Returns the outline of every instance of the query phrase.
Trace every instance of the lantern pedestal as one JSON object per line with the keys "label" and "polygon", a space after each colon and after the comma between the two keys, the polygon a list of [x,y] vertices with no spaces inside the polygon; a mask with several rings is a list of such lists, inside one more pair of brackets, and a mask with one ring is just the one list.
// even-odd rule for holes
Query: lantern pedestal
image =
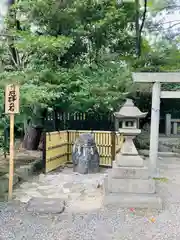
{"label": "lantern pedestal", "polygon": [[158,209],[162,209],[162,201],[155,193],[155,181],[149,177],[149,173],[148,168],[144,167],[127,167],[119,166],[115,160],[113,163],[113,168],[109,172],[104,181],[104,205],[116,205],[123,208],[141,208]]}
{"label": "lantern pedestal", "polygon": [[134,105],[131,100],[128,99],[120,111],[116,115],[120,118],[124,118],[123,120],[122,128],[118,130],[125,138],[123,145],[119,153],[117,153],[111,171],[110,169],[108,175],[105,179],[104,184],[104,204],[107,205],[116,204],[120,207],[129,208],[153,208],[162,209],[162,202],[160,198],[155,194],[155,180],[149,177],[149,173],[148,168],[144,167],[143,160],[139,155],[135,146],[133,140],[137,135],[141,133],[141,130],[137,128],[137,122],[135,119],[135,115],[141,116],[145,116]]}
{"label": "lantern pedestal", "polygon": [[162,209],[162,201],[158,196],[150,194],[140,194],[124,193],[118,194],[110,193],[104,197],[104,205],[117,205],[122,208],[134,208],[147,209],[145,208],[152,209]]}
{"label": "lantern pedestal", "polygon": [[[131,136],[125,136],[125,140],[122,146],[121,150],[116,156],[116,162],[118,166],[129,167],[143,167],[143,160],[139,155],[135,146],[133,142],[133,140],[135,137],[136,136],[132,136],[133,134],[131,133]],[[124,135],[124,131],[123,131],[119,131],[122,133],[123,132],[123,136]]]}

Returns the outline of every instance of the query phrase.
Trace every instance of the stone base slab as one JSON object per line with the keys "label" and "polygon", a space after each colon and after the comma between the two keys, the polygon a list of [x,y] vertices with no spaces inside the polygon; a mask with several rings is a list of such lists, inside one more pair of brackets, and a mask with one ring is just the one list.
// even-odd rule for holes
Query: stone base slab
{"label": "stone base slab", "polygon": [[125,167],[118,167],[115,161],[113,163],[113,167],[111,171],[111,174],[112,178],[127,179],[131,178],[132,179],[148,179],[149,177],[149,172],[147,167],[131,167],[133,168]]}
{"label": "stone base slab", "polygon": [[105,192],[114,193],[155,193],[155,181],[152,179],[142,180],[144,179],[124,179],[112,178],[110,173],[105,179],[104,184]]}
{"label": "stone base slab", "polygon": [[116,155],[116,162],[117,166],[128,167],[143,167],[144,163],[142,158],[138,155],[124,155],[121,153],[120,153]]}
{"label": "stone base slab", "polygon": [[162,209],[162,202],[161,198],[154,194],[137,194],[125,193],[121,193],[113,194],[115,193],[111,193],[106,195],[105,194],[103,203],[105,206],[110,205],[118,205],[118,207],[123,208],[139,208],[144,209],[142,208],[155,209]]}

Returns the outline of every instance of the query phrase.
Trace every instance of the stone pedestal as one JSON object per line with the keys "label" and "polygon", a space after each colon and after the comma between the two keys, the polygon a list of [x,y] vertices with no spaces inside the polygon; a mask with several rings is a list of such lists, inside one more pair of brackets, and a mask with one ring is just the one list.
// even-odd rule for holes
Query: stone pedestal
{"label": "stone pedestal", "polygon": [[162,202],[160,198],[155,194],[155,181],[149,177],[149,173],[148,168],[143,166],[143,159],[139,156],[137,151],[132,140],[134,138],[131,136],[127,137],[123,146],[120,152],[116,155],[116,159],[113,163],[113,166],[111,170],[110,169],[108,175],[105,179],[104,186],[104,204],[107,205],[116,204],[120,207],[127,208],[132,207],[136,208],[140,208],[161,209],[162,207]]}
{"label": "stone pedestal", "polygon": [[113,168],[109,172],[108,176],[105,178],[104,187],[104,204],[118,204],[119,207],[130,208],[128,207],[141,208],[155,208],[162,209],[162,202],[160,198],[155,194],[155,181],[151,178],[149,178],[149,173],[148,168],[144,167],[143,160],[139,155],[133,141],[134,138],[142,132],[138,127],[138,122],[140,118],[144,118],[147,114],[142,112],[136,107],[131,99],[127,99],[125,103],[118,112],[114,114],[117,119],[122,120],[122,128],[119,129],[119,132],[126,138],[120,151],[116,156],[116,158],[113,164]]}

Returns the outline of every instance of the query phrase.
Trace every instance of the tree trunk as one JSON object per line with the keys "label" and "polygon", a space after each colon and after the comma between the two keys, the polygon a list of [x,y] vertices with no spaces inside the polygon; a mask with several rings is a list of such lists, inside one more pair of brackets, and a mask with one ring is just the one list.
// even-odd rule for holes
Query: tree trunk
{"label": "tree trunk", "polygon": [[34,107],[33,105],[33,116],[27,118],[25,115],[24,122],[24,132],[25,134],[23,142],[23,147],[28,150],[38,150],[39,145],[43,129],[43,119],[42,110],[40,106],[35,105]]}
{"label": "tree trunk", "polygon": [[30,126],[27,130],[24,137],[23,143],[23,147],[28,150],[38,150],[39,143],[41,138],[42,130],[42,128],[38,127],[40,128],[36,127]]}
{"label": "tree trunk", "polygon": [[38,150],[42,151],[43,149],[43,143],[44,137],[42,133],[41,136],[39,144],[38,149]]}
{"label": "tree trunk", "polygon": [[140,57],[141,56],[141,52],[140,39],[139,19],[139,0],[135,0],[136,12],[135,28],[136,30],[136,53],[137,57]]}

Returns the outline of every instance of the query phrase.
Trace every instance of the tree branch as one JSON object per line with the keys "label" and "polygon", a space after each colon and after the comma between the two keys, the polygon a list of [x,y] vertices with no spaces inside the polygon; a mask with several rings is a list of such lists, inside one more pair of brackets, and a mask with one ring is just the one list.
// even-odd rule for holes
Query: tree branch
{"label": "tree branch", "polygon": [[[163,28],[163,25],[168,24],[175,23],[171,26],[169,27],[173,27],[180,24],[180,20],[174,20],[172,21],[164,22],[163,24],[163,22],[156,24],[157,23],[152,24],[155,26],[153,26],[148,27],[147,25],[147,28],[148,30],[159,31],[159,29],[155,29],[159,27],[162,28]],[[167,28],[168,30],[168,27]]]}
{"label": "tree branch", "polygon": [[135,0],[136,14],[135,19],[135,23],[136,37],[136,53],[139,58],[141,54],[140,51],[141,53],[140,46],[140,39],[139,35],[140,37],[139,32],[139,0]]}
{"label": "tree branch", "polygon": [[149,30],[151,32],[166,32],[170,30],[172,30],[170,29],[176,26],[180,25],[180,21],[179,23],[176,23],[166,28],[159,28],[157,29],[158,26],[153,28],[147,28],[147,30]]}
{"label": "tree branch", "polygon": [[138,7],[139,1],[137,0],[136,6],[137,8],[136,12],[137,11],[136,15],[137,13],[136,20],[136,33],[137,41],[136,39],[137,43],[136,41],[137,52],[137,56],[140,57],[141,55],[142,40],[141,37],[143,28],[145,23],[147,10],[147,0],[144,0],[144,11],[142,17],[142,22],[139,28],[139,5]]}
{"label": "tree branch", "polygon": [[179,9],[180,7],[180,5],[172,4],[174,5],[168,5],[170,6],[167,5],[159,9],[157,10],[159,11],[168,10],[172,9],[170,10],[175,9]]}
{"label": "tree branch", "polygon": [[145,23],[147,10],[147,0],[144,0],[144,9],[142,21],[139,32],[140,35],[140,37]]}
{"label": "tree branch", "polygon": [[11,35],[3,33],[2,34],[1,32],[0,37],[10,37],[14,38],[15,36],[16,35]]}
{"label": "tree branch", "polygon": [[180,25],[180,22],[179,22],[177,23],[176,23],[168,27],[169,28],[167,29],[172,28],[176,26]]}
{"label": "tree branch", "polygon": [[15,58],[14,53],[15,52],[11,50],[14,49],[10,47],[10,44],[8,50],[11,56],[11,59],[13,63],[14,67],[16,67],[18,70],[18,65]]}

